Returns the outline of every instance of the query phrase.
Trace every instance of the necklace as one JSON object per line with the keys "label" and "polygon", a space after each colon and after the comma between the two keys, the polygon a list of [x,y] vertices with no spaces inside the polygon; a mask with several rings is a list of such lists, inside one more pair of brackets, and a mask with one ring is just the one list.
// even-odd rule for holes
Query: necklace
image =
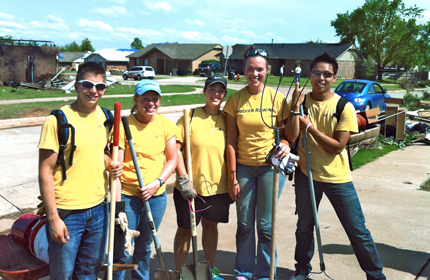
{"label": "necklace", "polygon": [[208,121],[212,129],[211,130],[213,134],[218,120],[219,118],[219,114],[218,117],[215,122],[214,126],[212,126],[211,121],[210,122],[212,116],[207,114],[205,110],[205,107],[202,107],[202,108],[206,115],[208,119]]}

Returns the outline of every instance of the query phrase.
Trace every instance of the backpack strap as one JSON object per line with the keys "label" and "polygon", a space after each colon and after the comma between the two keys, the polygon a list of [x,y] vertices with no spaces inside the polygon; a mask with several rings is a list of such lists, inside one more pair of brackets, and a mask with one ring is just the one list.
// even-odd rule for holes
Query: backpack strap
{"label": "backpack strap", "polygon": [[68,123],[67,118],[62,110],[58,109],[59,110],[54,110],[50,113],[55,116],[57,120],[58,139],[59,143],[59,151],[57,160],[57,164],[60,164],[62,168],[62,179],[65,180],[67,179],[66,172],[65,156],[64,153],[69,136],[70,133],[71,137],[71,148],[69,160],[69,165],[72,166],[73,162],[73,155],[76,149],[75,140],[75,131],[74,126]]}
{"label": "backpack strap", "polygon": [[102,110],[105,115],[106,119],[106,121],[104,123],[105,127],[108,127],[109,131],[109,133],[111,132],[114,124],[114,119],[113,115],[111,111],[105,108],[101,107]]}
{"label": "backpack strap", "polygon": [[[348,102],[348,100],[343,97],[341,97],[338,101],[337,105],[336,106],[336,112],[334,113],[334,117],[336,117],[337,121],[337,123],[339,123],[341,114],[343,113],[345,107]],[[347,150],[349,166],[350,171],[353,171],[353,168],[351,160],[350,149],[349,141],[348,140],[347,146]]]}
{"label": "backpack strap", "polygon": [[192,110],[191,108],[191,112],[190,123],[191,125],[191,121],[192,121],[195,109],[194,107]]}

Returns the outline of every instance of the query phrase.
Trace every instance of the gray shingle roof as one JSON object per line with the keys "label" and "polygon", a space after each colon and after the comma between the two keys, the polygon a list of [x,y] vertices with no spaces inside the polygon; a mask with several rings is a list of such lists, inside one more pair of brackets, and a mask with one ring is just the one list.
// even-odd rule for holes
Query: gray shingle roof
{"label": "gray shingle roof", "polygon": [[[290,59],[311,60],[320,55],[326,52],[333,58],[337,59],[350,48],[354,45],[351,43],[338,43],[334,44],[324,43],[310,43],[288,44],[260,44],[252,44],[259,48],[265,49],[268,53],[269,58],[278,59]],[[233,46],[233,54],[228,58],[233,59],[242,59],[244,51],[252,45],[237,44]]]}
{"label": "gray shingle roof", "polygon": [[214,49],[219,48],[220,53],[222,50],[222,46],[218,44],[152,44],[138,51],[127,56],[127,57],[131,58],[135,58],[140,57],[152,51],[158,50],[166,55],[172,59],[183,60],[194,60],[203,55]]}
{"label": "gray shingle roof", "polygon": [[88,52],[60,52],[60,56],[63,58],[59,58],[59,62],[73,62],[78,59],[84,56]]}

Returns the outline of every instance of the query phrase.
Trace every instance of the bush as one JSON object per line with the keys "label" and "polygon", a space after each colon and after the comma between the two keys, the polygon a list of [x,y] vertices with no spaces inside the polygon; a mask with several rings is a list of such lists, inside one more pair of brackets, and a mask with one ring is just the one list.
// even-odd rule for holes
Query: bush
{"label": "bush", "polygon": [[403,98],[405,102],[405,106],[408,110],[413,111],[423,108],[424,109],[430,109],[430,107],[429,105],[425,105],[420,107],[418,107],[418,103],[421,99],[422,100],[430,101],[430,94],[427,90],[422,93],[422,97],[420,97],[416,94],[413,94],[408,91],[404,96]]}

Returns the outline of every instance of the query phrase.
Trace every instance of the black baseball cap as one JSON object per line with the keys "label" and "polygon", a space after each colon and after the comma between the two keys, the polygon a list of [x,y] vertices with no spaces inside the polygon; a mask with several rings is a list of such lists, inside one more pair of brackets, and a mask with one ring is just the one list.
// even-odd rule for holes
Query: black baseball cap
{"label": "black baseball cap", "polygon": [[210,86],[215,83],[220,83],[224,85],[227,90],[227,80],[222,76],[217,75],[213,75],[208,77],[205,83],[205,88],[209,87]]}

